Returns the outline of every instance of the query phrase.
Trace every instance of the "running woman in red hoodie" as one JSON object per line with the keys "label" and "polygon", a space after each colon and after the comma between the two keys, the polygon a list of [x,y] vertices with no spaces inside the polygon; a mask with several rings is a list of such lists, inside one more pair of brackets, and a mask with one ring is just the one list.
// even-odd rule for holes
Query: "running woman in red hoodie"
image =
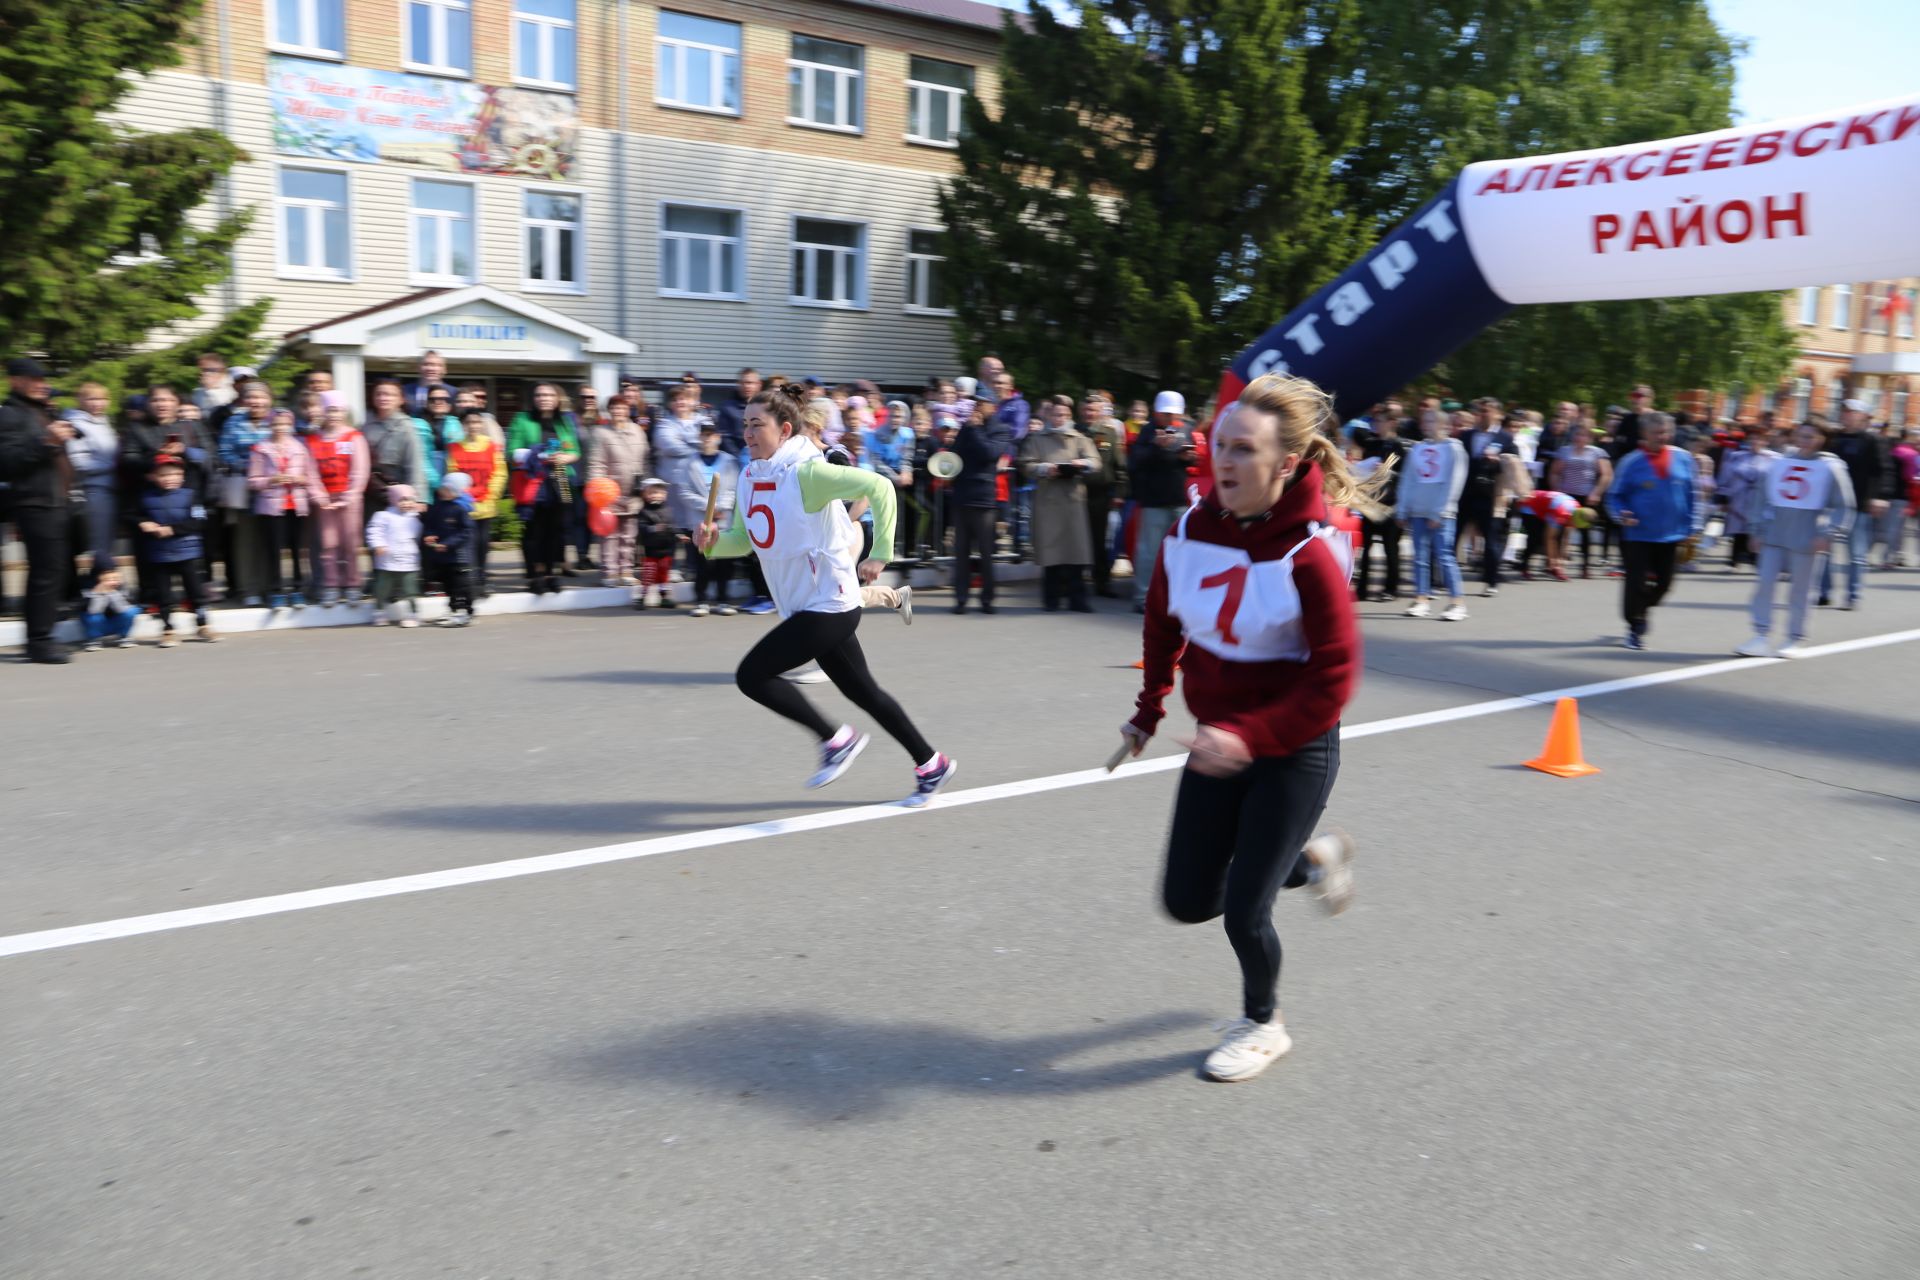
{"label": "running woman in red hoodie", "polygon": [[1325,906],[1336,915],[1352,901],[1352,841],[1340,833],[1312,838],[1338,774],[1340,718],[1361,670],[1360,642],[1349,589],[1351,540],[1331,523],[1330,503],[1377,516],[1385,467],[1362,483],[1324,428],[1333,421],[1329,396],[1307,380],[1269,374],[1251,383],[1212,433],[1212,490],[1178,521],[1162,546],[1149,589],[1144,630],[1144,688],[1122,736],[1136,756],[1157,730],[1178,664],[1189,706],[1199,725],[1181,781],[1169,841],[1162,899],[1170,915],[1185,923],[1222,918],[1243,972],[1244,1014],[1205,1061],[1204,1074],[1220,1082],[1251,1079],[1291,1048],[1276,1002],[1282,950],[1270,916],[1278,890],[1315,883]]}

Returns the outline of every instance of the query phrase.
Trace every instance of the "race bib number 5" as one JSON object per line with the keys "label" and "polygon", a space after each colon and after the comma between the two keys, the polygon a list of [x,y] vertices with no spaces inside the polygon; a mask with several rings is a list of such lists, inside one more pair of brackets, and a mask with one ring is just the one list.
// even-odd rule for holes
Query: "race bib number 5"
{"label": "race bib number 5", "polygon": [[[776,522],[772,508],[759,500],[759,494],[773,491],[778,487],[774,481],[754,481],[751,486],[750,502],[747,511],[748,530],[750,539],[756,547],[764,551],[772,546],[776,531]],[[764,539],[754,527],[753,522],[756,517],[764,517],[766,526]]]}

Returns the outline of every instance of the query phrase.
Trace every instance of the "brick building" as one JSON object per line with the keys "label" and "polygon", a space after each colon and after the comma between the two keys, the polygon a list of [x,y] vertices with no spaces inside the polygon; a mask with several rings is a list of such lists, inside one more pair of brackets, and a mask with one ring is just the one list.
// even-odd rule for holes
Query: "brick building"
{"label": "brick building", "polygon": [[1748,421],[1762,408],[1773,408],[1796,421],[1815,413],[1836,421],[1842,399],[1857,397],[1869,403],[1874,420],[1899,425],[1920,424],[1920,316],[1920,276],[1899,280],[1810,287],[1789,291],[1783,298],[1784,318],[1801,342],[1792,372],[1770,391],[1737,387],[1694,394],[1687,408]]}
{"label": "brick building", "polygon": [[357,397],[368,374],[411,369],[425,349],[446,354],[454,379],[493,379],[510,402],[527,376],[590,379],[608,391],[620,371],[667,378],[691,369],[718,383],[747,363],[792,374],[916,384],[957,364],[936,241],[936,187],[951,172],[962,97],[975,93],[991,105],[1002,11],[970,0],[703,0],[675,9],[610,0],[210,0],[182,67],[143,80],[121,109],[132,128],[216,127],[247,150],[216,203],[256,210],[230,280],[206,307],[219,314],[268,294],[276,300],[268,326]]}

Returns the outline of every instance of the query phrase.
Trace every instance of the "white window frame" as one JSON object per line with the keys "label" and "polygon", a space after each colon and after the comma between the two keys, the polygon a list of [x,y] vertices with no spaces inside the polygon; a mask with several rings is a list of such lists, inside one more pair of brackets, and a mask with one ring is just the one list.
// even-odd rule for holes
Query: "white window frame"
{"label": "white window frame", "polygon": [[1882,310],[1890,293],[1876,290],[1870,286],[1866,295],[1866,307],[1862,322],[1862,329],[1864,333],[1882,335],[1889,333],[1890,329],[1885,312]]}
{"label": "white window frame", "polygon": [[938,234],[944,229],[930,226],[908,226],[904,234],[904,270],[905,303],[903,309],[910,314],[940,317],[953,317],[956,313],[952,307],[943,308],[924,305],[917,301],[916,265],[920,263],[946,263],[949,259],[942,255],[916,253],[913,248],[913,236],[917,233]]}
{"label": "white window frame", "polygon": [[[437,174],[430,176],[409,176],[407,223],[408,230],[407,257],[410,283],[426,287],[457,287],[480,282],[484,277],[480,189],[477,181],[467,178]],[[425,181],[467,187],[472,193],[473,275],[470,279],[432,272],[421,272],[416,269],[419,219],[425,215],[447,223],[453,220],[453,216],[437,210],[419,210],[412,200],[413,183]]]}
{"label": "white window frame", "polygon": [[[656,60],[655,67],[656,85],[655,104],[664,108],[697,112],[739,118],[742,113],[742,106],[714,106],[665,97],[660,91],[660,79],[658,75],[658,59],[663,50],[672,49],[678,62],[677,82],[684,87],[686,80],[684,52],[689,49],[707,51],[718,61],[732,59],[741,97],[744,98],[744,78],[741,72],[744,43],[744,24],[729,23],[741,31],[741,47],[733,49],[659,34],[656,18]],[[717,65],[715,83],[723,89],[726,81],[724,65]],[[723,19],[710,19],[714,21],[731,21]],[[670,11],[661,9],[657,14]],[[690,14],[686,16],[706,16]]]}
{"label": "white window frame", "polygon": [[1799,300],[1800,306],[1798,323],[1803,326],[1818,326],[1822,290],[1816,286],[1804,286],[1799,291]]}
{"label": "white window frame", "polygon": [[530,23],[540,28],[539,46],[544,70],[551,70],[555,61],[553,45],[555,32],[561,30],[573,32],[575,76],[579,73],[580,54],[579,29],[579,0],[572,0],[574,11],[573,19],[552,18],[521,10],[516,3],[510,15],[511,56],[513,64],[513,79],[515,84],[566,92],[577,92],[577,84],[530,75],[520,64],[520,22]]}
{"label": "white window frame", "polygon": [[[962,103],[971,91],[913,79],[910,72],[906,82],[908,93],[907,130],[903,137],[910,144],[951,150],[958,148]],[[931,119],[931,96],[936,93],[950,96],[950,118],[953,122],[954,138],[941,140],[915,132],[913,121],[924,112],[923,118]],[[928,61],[948,61],[928,57]],[[948,63],[955,66],[967,66],[959,63]],[[975,72],[975,68],[967,67],[968,72]]]}
{"label": "white window frame", "polygon": [[[273,167],[272,203],[274,222],[276,277],[281,279],[351,283],[354,279],[353,190],[352,165],[321,161],[275,162]],[[346,194],[342,207],[347,223],[347,263],[338,271],[326,267],[296,266],[289,264],[283,212],[290,204],[307,209],[309,243],[319,245],[324,256],[325,239],[323,213],[328,206],[323,202],[303,199],[289,201],[281,195],[281,175],[288,170],[336,173],[345,178]]]}
{"label": "white window frame", "polygon": [[1915,311],[1920,308],[1920,292],[1897,285],[1894,291],[1903,298],[1906,305],[1897,315],[1894,325],[1894,336],[1909,339],[1915,337]]}
{"label": "white window frame", "polygon": [[860,66],[854,70],[805,60],[792,56],[790,38],[790,53],[786,63],[790,72],[797,69],[802,71],[806,76],[802,97],[803,106],[814,101],[813,77],[821,73],[836,76],[835,99],[837,121],[851,118],[853,105],[858,101],[861,125],[819,122],[803,116],[787,115],[786,120],[790,126],[857,135],[865,132],[864,90],[866,73],[865,62],[866,47],[846,41],[813,36],[804,37],[857,49],[860,55]]}
{"label": "white window frame", "polygon": [[345,45],[347,37],[347,0],[295,0],[301,11],[303,30],[289,35],[278,30],[278,0],[265,0],[269,46],[273,51],[335,61],[345,61],[345,49],[330,49],[318,42],[321,25],[318,8],[326,4],[337,4],[340,9],[341,43]]}
{"label": "white window frame", "polygon": [[1810,377],[1801,376],[1793,378],[1793,390],[1792,394],[1793,412],[1792,422],[1796,424],[1808,420],[1811,412],[1811,402],[1815,384]]}
{"label": "white window frame", "polygon": [[[657,232],[656,246],[661,257],[656,270],[657,297],[730,302],[746,302],[750,300],[748,261],[749,215],[747,208],[703,201],[663,198],[657,202],[656,224]],[[738,218],[739,235],[735,243],[740,287],[738,293],[704,293],[681,288],[666,288],[665,255],[669,252],[668,237],[673,236],[676,242],[702,238],[716,244],[729,241],[726,237],[708,236],[684,232],[669,232],[666,227],[666,213],[669,207],[730,213]],[[681,279],[686,279],[685,264],[682,263]]]}
{"label": "white window frame", "polygon": [[439,76],[472,79],[471,65],[473,60],[472,8],[468,0],[399,0],[401,11],[401,32],[406,54],[413,55],[422,52],[411,48],[412,36],[411,9],[417,3],[428,5],[431,10],[429,22],[429,37],[438,47],[427,52],[448,53],[448,11],[466,11],[469,19],[466,57],[468,66],[463,68],[444,61],[410,56],[403,58],[402,65],[406,70]]}
{"label": "white window frame", "polygon": [[[519,188],[521,265],[522,287],[526,292],[579,296],[588,294],[588,199],[584,188],[541,183],[524,185]],[[526,197],[530,194],[561,195],[578,200],[579,216],[570,228],[575,232],[574,263],[575,283],[537,280],[531,275],[532,257],[528,234],[538,226],[548,238],[550,249],[557,244],[560,231],[570,225],[552,220],[530,218],[526,212]],[[548,257],[550,261],[555,257],[550,251]]]}
{"label": "white window frame", "polygon": [[1907,426],[1907,414],[1910,401],[1910,393],[1904,390],[1892,392],[1890,411],[1888,417],[1888,422],[1892,425],[1903,427]]}
{"label": "white window frame", "polygon": [[[822,309],[865,311],[870,307],[870,274],[871,224],[866,220],[807,213],[790,214],[788,248],[784,269],[788,277],[789,305]],[[826,301],[794,293],[792,277],[794,251],[803,248],[809,249],[808,279],[816,279],[819,268],[818,254],[832,254],[836,276],[840,272],[839,261],[842,255],[851,254],[857,270],[859,286],[854,299]],[[820,221],[859,228],[859,243],[855,249],[798,241],[797,225],[800,220]]]}
{"label": "white window frame", "polygon": [[1839,330],[1851,329],[1853,289],[1852,284],[1840,284],[1833,287],[1832,311],[1829,316],[1829,327]]}

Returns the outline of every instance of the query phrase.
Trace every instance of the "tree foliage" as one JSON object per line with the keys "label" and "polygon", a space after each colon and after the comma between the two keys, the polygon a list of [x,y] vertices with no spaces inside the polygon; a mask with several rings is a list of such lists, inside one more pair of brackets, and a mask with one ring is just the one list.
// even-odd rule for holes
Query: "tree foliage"
{"label": "tree foliage", "polygon": [[[1223,364],[1473,161],[1637,142],[1728,125],[1737,48],[1713,23],[1702,0],[1079,0],[1072,24],[1037,9],[1025,29],[1008,24],[1002,64],[1003,108],[995,119],[971,108],[958,177],[944,199],[961,344],[972,354],[994,348],[1031,384],[1209,387]],[[1793,352],[1776,293],[1720,297],[1537,306],[1518,310],[1434,371],[1457,389],[1530,399],[1615,397],[1640,378],[1664,389],[1772,381]]]}
{"label": "tree foliage", "polygon": [[1217,374],[1222,355],[1247,343],[1364,246],[1366,233],[1341,212],[1331,160],[1356,140],[1351,128],[1318,131],[1304,105],[1318,62],[1337,61],[1358,6],[1247,0],[1079,0],[1076,22],[1063,22],[1042,6],[1030,14],[1031,31],[1007,26],[999,111],[992,116],[971,103],[959,156],[963,175],[941,195],[959,333],[971,353],[993,348],[1032,386],[1196,386]]}
{"label": "tree foliage", "polygon": [[199,301],[228,275],[232,248],[250,221],[244,211],[213,219],[196,213],[243,152],[213,129],[138,134],[115,123],[111,112],[132,87],[134,77],[176,64],[200,6],[197,0],[8,0],[0,9],[0,276],[0,351],[35,351],[64,368],[124,362],[153,332],[200,315]]}

